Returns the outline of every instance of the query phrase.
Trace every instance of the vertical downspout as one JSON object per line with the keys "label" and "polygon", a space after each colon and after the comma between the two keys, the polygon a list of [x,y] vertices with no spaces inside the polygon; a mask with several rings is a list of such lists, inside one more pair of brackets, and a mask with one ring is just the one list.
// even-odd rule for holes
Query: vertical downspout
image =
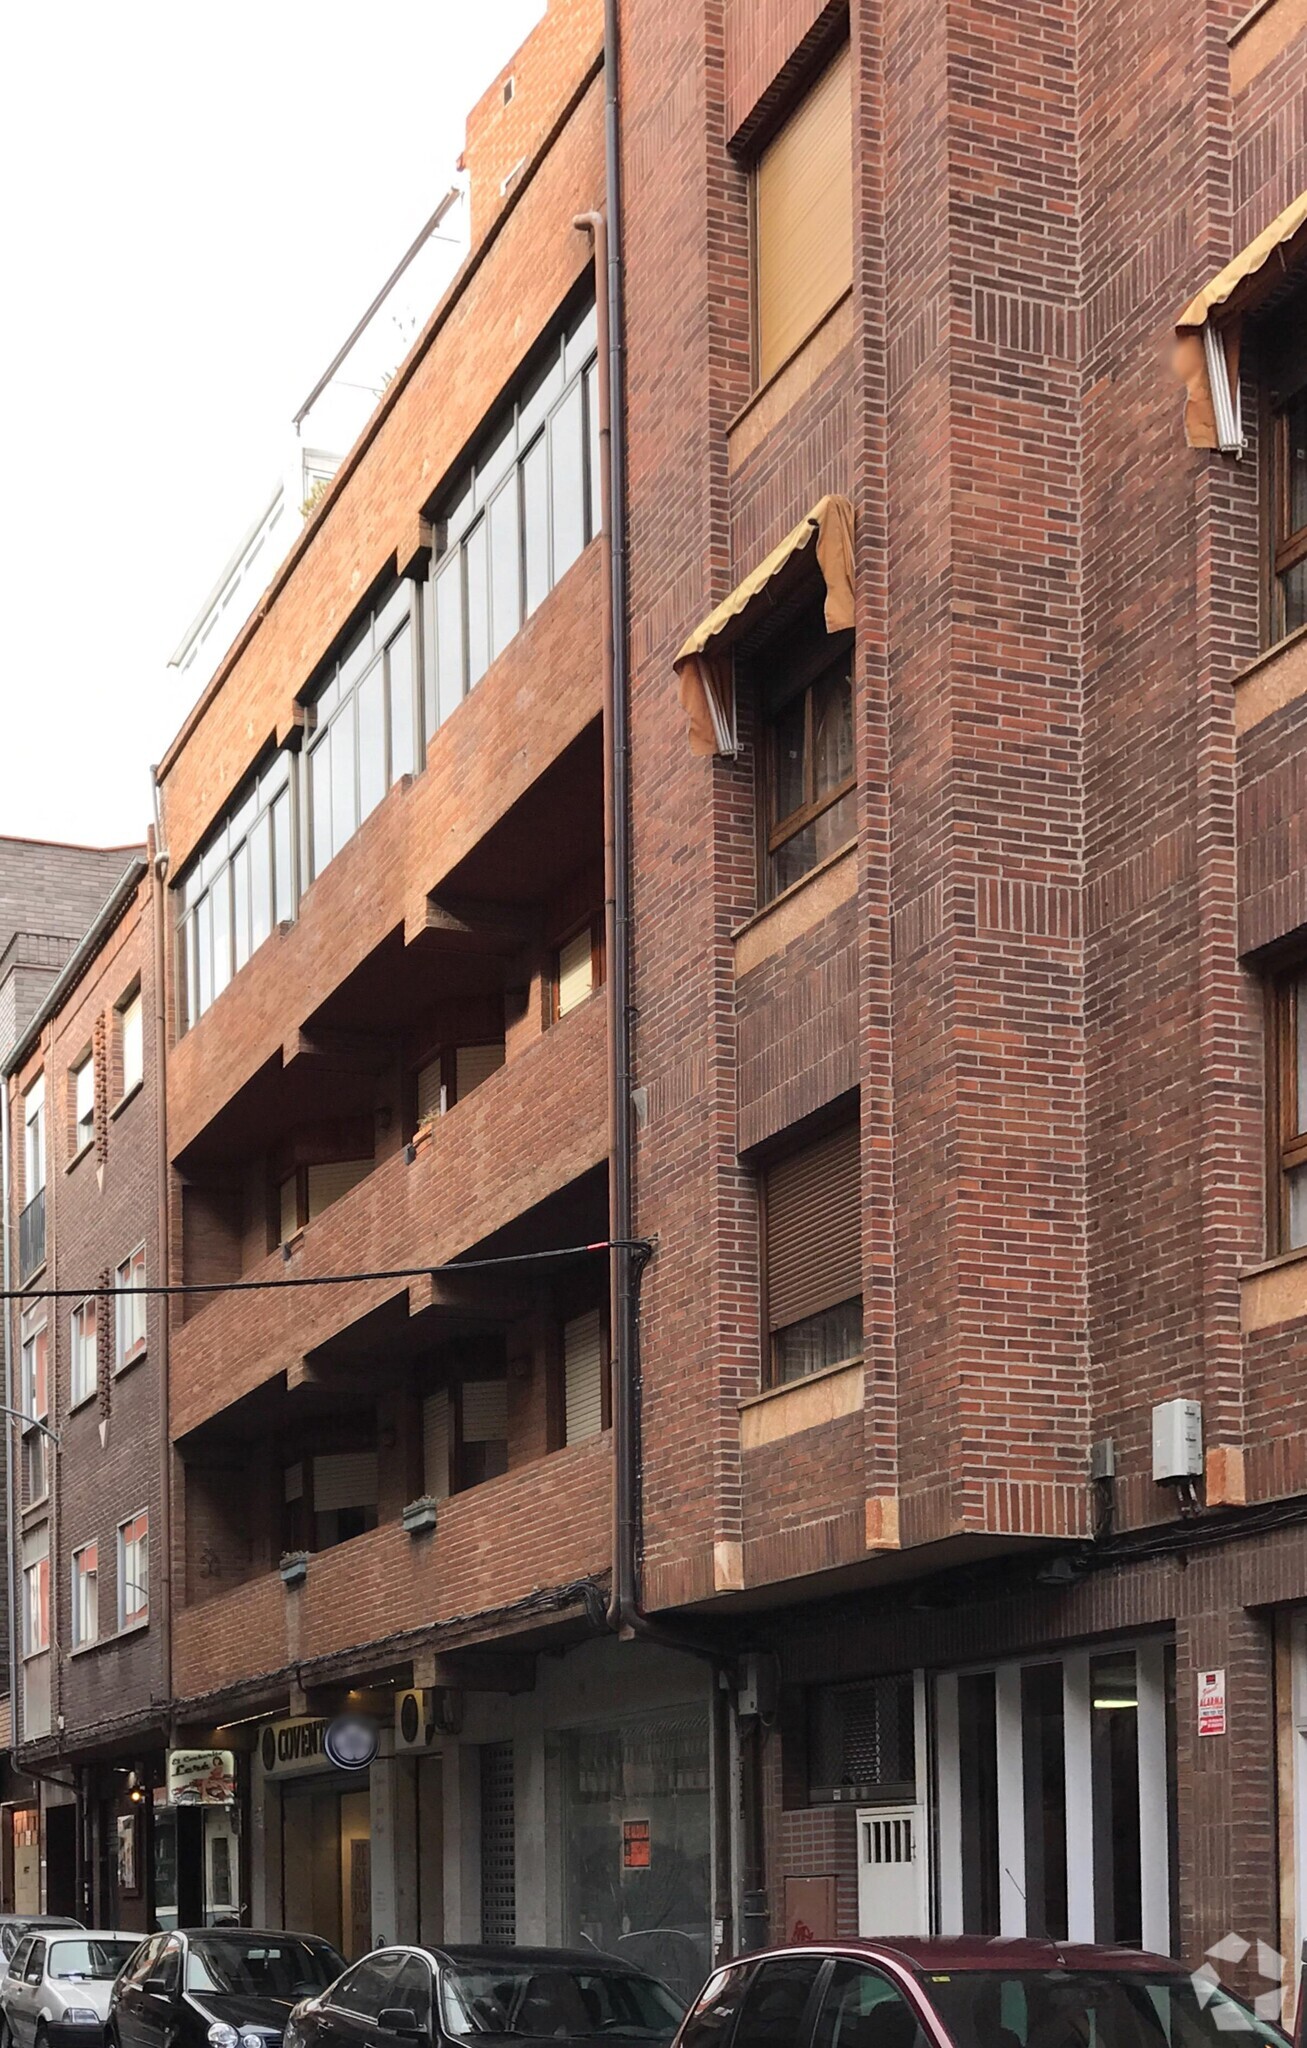
{"label": "vertical downspout", "polygon": [[[158,1257],[164,1280],[171,1281],[169,1225],[169,1168],[167,1134],[167,1068],[168,1062],[165,925],[167,904],[165,880],[168,868],[168,852],[161,844],[162,835],[157,770],[151,770],[154,818],[151,872],[152,914],[153,918],[157,1216]],[[172,1560],[172,1506],[169,1379],[170,1297],[161,1301],[159,1357],[159,1488],[163,1529],[163,1571],[158,1575],[160,1599],[161,1665],[167,1744],[173,1743],[172,1622],[171,1580]]]}

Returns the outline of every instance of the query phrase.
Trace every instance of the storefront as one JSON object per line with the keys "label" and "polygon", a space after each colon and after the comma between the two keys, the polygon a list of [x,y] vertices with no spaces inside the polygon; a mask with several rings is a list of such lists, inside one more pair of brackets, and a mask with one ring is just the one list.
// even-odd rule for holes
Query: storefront
{"label": "storefront", "polygon": [[372,1861],[374,1774],[378,1767],[380,1732],[373,1724],[352,1716],[361,1739],[343,1749],[331,1739],[336,1723],[325,1718],[297,1717],[264,1724],[260,1731],[253,1763],[254,1798],[262,1863],[260,1917],[265,1923],[322,1936],[352,1960],[392,1930],[380,1925],[374,1936],[374,1877]]}

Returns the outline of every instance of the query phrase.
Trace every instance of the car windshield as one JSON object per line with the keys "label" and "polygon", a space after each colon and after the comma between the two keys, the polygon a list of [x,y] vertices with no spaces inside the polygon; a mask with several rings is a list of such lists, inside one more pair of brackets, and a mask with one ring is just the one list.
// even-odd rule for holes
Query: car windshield
{"label": "car windshield", "polygon": [[47,1973],[52,1979],[74,1981],[97,1980],[113,1980],[139,1944],[135,1937],[116,1939],[104,1937],[88,1937],[76,1940],[62,1940],[52,1943]]}
{"label": "car windshield", "polygon": [[191,1939],[188,1957],[186,1987],[189,1992],[258,1997],[294,2002],[320,1991],[345,1969],[343,1959],[327,1943],[292,1936],[240,1939],[196,1936]]}
{"label": "car windshield", "polygon": [[1284,2048],[1284,2036],[1205,1978],[1127,1972],[1060,1971],[1040,1972],[923,1972],[922,1986],[959,2048],[1231,2048],[1232,2035],[1249,2043]]}
{"label": "car windshield", "polygon": [[650,2041],[669,2042],[682,2019],[682,2007],[674,1995],[655,1979],[603,1967],[517,1966],[506,1964],[449,1967],[442,1972],[441,2003],[446,2032],[456,2038],[485,2035],[577,2039],[599,2034],[624,2035]]}

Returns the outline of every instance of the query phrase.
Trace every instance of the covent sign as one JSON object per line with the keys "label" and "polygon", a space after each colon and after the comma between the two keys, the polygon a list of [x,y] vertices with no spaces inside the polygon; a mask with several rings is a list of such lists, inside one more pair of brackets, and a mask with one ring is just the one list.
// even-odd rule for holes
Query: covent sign
{"label": "covent sign", "polygon": [[260,1760],[265,1777],[281,1777],[333,1768],[356,1771],[367,1769],[377,1756],[379,1737],[376,1723],[363,1715],[345,1714],[332,1718],[296,1717],[265,1725],[260,1736]]}

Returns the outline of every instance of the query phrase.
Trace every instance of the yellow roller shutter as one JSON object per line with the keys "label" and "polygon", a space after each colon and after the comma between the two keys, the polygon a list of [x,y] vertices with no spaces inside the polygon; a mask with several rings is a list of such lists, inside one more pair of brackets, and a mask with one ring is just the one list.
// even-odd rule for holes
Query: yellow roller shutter
{"label": "yellow roller shutter", "polygon": [[758,376],[761,382],[771,377],[852,283],[852,119],[850,50],[847,43],[761,155],[755,175],[755,237]]}

